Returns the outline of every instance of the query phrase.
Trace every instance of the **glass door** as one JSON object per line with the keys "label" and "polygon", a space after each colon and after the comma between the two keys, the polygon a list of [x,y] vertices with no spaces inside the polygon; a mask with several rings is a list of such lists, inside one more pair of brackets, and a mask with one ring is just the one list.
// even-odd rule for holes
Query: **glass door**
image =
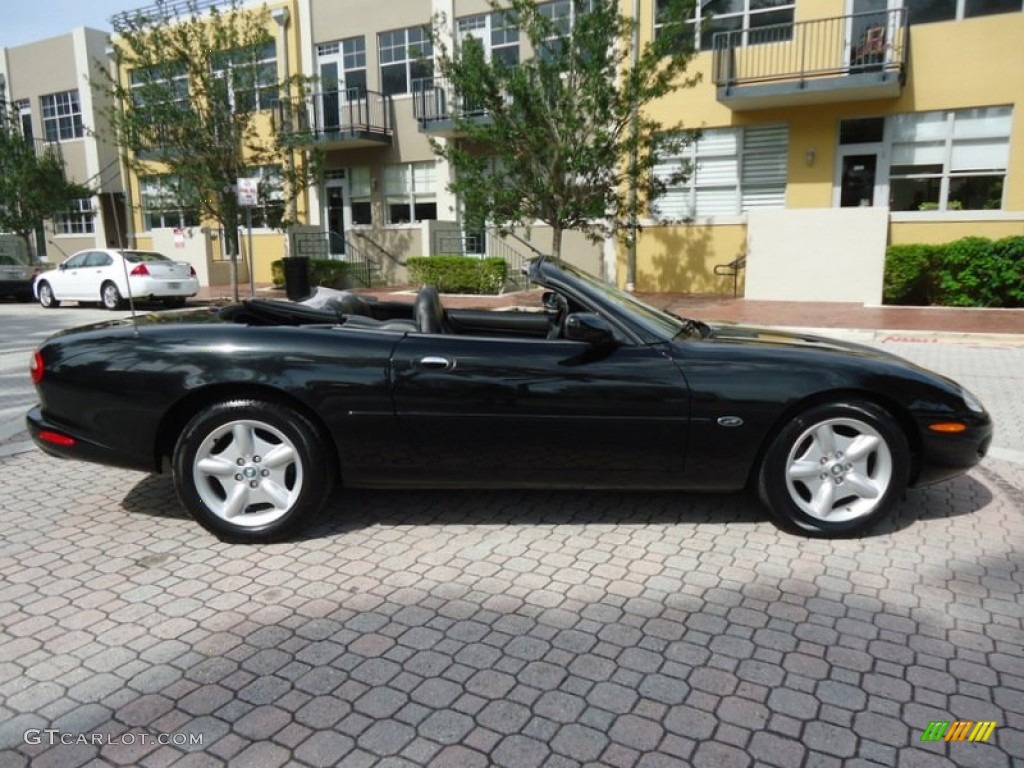
{"label": "glass door", "polygon": [[322,132],[333,133],[339,132],[342,128],[343,95],[345,90],[343,62],[339,43],[332,43],[318,47],[318,62],[321,96],[318,124],[317,128]]}
{"label": "glass door", "polygon": [[896,16],[887,12],[899,8],[899,0],[849,0],[850,17],[847,26],[846,62],[851,74],[880,70],[890,57],[890,41],[895,31],[891,28]]}
{"label": "glass door", "polygon": [[863,144],[857,145],[839,146],[837,164],[838,183],[836,186],[834,204],[840,207],[854,207],[883,206],[887,205],[887,155],[883,145]]}
{"label": "glass door", "polygon": [[328,180],[326,188],[326,219],[328,231],[329,251],[330,256],[344,256],[346,252],[346,182],[343,178],[335,180]]}

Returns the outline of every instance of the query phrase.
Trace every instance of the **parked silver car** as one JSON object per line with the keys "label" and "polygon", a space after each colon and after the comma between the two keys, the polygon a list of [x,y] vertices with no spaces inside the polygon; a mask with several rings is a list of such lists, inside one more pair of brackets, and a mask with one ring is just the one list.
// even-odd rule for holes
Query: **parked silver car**
{"label": "parked silver car", "polygon": [[0,297],[11,296],[21,302],[33,301],[33,283],[35,276],[41,272],[44,266],[37,262],[25,258],[22,254],[6,249],[0,248]]}

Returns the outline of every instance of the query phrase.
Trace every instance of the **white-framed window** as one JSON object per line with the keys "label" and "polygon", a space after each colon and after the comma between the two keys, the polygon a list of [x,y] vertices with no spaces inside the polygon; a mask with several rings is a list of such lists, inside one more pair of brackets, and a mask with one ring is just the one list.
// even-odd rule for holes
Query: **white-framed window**
{"label": "white-framed window", "polygon": [[174,176],[168,175],[140,176],[140,201],[144,230],[150,230],[163,227],[176,227],[199,226],[199,205],[194,200],[195,196],[182,191]]}
{"label": "white-framed window", "polygon": [[182,62],[167,62],[155,67],[131,70],[129,77],[133,103],[139,108],[147,102],[155,99],[164,100],[169,95],[176,106],[183,111],[189,110],[189,83],[186,65]]}
{"label": "white-framed window", "polygon": [[26,99],[14,101],[14,107],[17,114],[23,138],[28,142],[32,142],[34,138],[30,100]]}
{"label": "white-framed window", "polygon": [[437,178],[436,163],[432,161],[421,162],[386,166],[384,170],[384,190],[388,224],[398,224],[437,219]]}
{"label": "white-framed window", "polygon": [[462,18],[458,20],[458,31],[460,40],[468,36],[474,38],[480,42],[489,61],[499,60],[509,67],[517,66],[520,60],[520,36],[518,27],[513,24],[511,15],[504,12],[491,12]]}
{"label": "white-framed window", "polygon": [[894,211],[944,210],[1001,210],[1009,156],[1012,107],[999,106],[950,111],[941,111],[895,115],[888,118],[891,152],[889,174],[890,209]]}
{"label": "white-framed window", "polygon": [[[570,34],[577,17],[577,10],[573,0],[555,0],[538,5],[538,12],[551,21],[557,33],[565,36]],[[560,43],[557,34],[542,41],[537,54],[543,59],[550,57],[555,51],[555,47]],[[595,0],[583,0],[580,9],[580,13],[585,13],[593,9]]]}
{"label": "white-framed window", "polygon": [[353,225],[372,225],[372,182],[370,168],[366,166],[359,166],[348,169],[349,193],[351,215],[351,221]]}
{"label": "white-framed window", "polygon": [[691,175],[682,185],[671,187],[652,206],[652,212],[661,219],[680,220],[702,217],[737,215],[758,208],[785,208],[788,156],[788,126],[782,125],[753,127],[708,129],[703,131],[698,139],[685,147],[683,157],[665,158],[655,169],[655,173],[664,180],[669,181],[682,160],[689,161]]}
{"label": "white-framed window", "polygon": [[1024,0],[904,0],[903,4],[908,10],[908,20],[910,24],[916,24],[955,20],[998,14],[1024,11]]}
{"label": "white-framed window", "polygon": [[[366,93],[367,87],[367,73],[365,37],[362,35],[317,45],[318,60],[322,63],[328,61],[335,61],[340,58],[344,87],[350,98],[358,98]],[[321,70],[321,80],[325,79],[325,73]]]}
{"label": "white-framed window", "polygon": [[95,232],[95,212],[93,206],[93,199],[89,197],[74,199],[68,211],[59,213],[54,219],[54,226],[56,234],[86,234]]}
{"label": "white-framed window", "polygon": [[284,182],[280,167],[276,165],[268,165],[250,168],[246,172],[250,178],[258,178],[258,204],[252,208],[252,223],[254,228],[279,229],[285,212],[284,192]]}
{"label": "white-framed window", "polygon": [[46,95],[40,97],[44,135],[47,141],[63,141],[84,137],[84,129],[78,89]]}
{"label": "white-framed window", "polygon": [[[721,32],[730,32],[741,37],[739,41],[742,45],[754,45],[792,39],[792,26],[794,22],[796,0],[703,0],[695,4],[694,15],[691,21],[699,50],[712,50],[714,34]],[[670,0],[657,0],[656,4],[654,28],[656,36],[670,33],[662,13]]]}
{"label": "white-framed window", "polygon": [[414,93],[429,89],[433,84],[433,48],[429,30],[425,27],[419,26],[378,33],[378,53],[379,57],[381,90],[387,95],[394,95]]}
{"label": "white-framed window", "polygon": [[276,43],[273,39],[261,45],[250,48],[221,53],[213,57],[213,77],[226,85],[227,90],[226,97],[229,103],[239,109],[251,111],[262,111],[274,108],[278,102],[278,77]]}

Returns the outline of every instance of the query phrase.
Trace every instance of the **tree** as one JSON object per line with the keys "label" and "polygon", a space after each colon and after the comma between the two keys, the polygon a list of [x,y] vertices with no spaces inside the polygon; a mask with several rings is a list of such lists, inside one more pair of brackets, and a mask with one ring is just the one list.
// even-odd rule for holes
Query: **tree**
{"label": "tree", "polygon": [[[298,153],[294,132],[269,120],[269,111],[283,105],[281,115],[292,116],[291,105],[303,103],[307,81],[299,76],[279,79],[269,9],[242,8],[237,0],[201,12],[195,0],[189,0],[186,14],[123,15],[114,19],[115,72],[97,87],[113,88],[115,106],[106,114],[116,141],[122,148],[127,166],[139,176],[158,176],[157,194],[220,224],[231,263],[232,291],[238,299],[237,264],[241,211],[237,201],[236,179],[263,173],[268,183],[262,187],[276,202],[293,213],[297,199],[320,174],[320,155],[314,151]],[[282,216],[279,225],[290,223],[290,217]]]}
{"label": "tree", "polygon": [[92,197],[93,192],[86,187],[66,180],[62,159],[53,147],[41,142],[37,143],[23,137],[16,115],[4,115],[0,110],[0,231],[16,234],[23,238],[31,255],[35,253],[31,236],[44,220],[69,210],[74,199]]}
{"label": "tree", "polygon": [[[439,74],[449,82],[459,107],[452,116],[458,140],[433,142],[434,152],[452,162],[456,176],[450,187],[462,200],[468,225],[478,227],[486,220],[504,230],[539,220],[553,228],[552,257],[560,258],[563,231],[579,229],[595,241],[616,234],[634,238],[639,214],[670,184],[684,178],[688,170],[682,163],[667,177],[654,169],[665,156],[678,155],[681,145],[692,138],[679,124],[664,126],[644,113],[644,107],[680,88],[695,86],[700,75],[684,76],[694,52],[693,28],[685,22],[692,16],[693,0],[663,0],[657,4],[662,34],[640,48],[636,45],[637,20],[619,12],[620,0],[571,0],[567,3],[542,4],[532,0],[489,0],[492,11],[508,25],[517,27],[533,55],[510,67],[500,56],[489,60],[483,46],[473,37],[457,40],[454,52],[443,37],[445,19],[435,19],[434,34]],[[571,5],[571,16],[557,16]]]}

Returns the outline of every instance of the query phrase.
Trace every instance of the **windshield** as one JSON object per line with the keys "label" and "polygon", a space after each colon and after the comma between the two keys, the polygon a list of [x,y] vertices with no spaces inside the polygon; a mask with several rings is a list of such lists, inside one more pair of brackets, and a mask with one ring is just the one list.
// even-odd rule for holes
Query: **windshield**
{"label": "windshield", "polygon": [[559,266],[563,271],[572,275],[581,282],[586,284],[590,290],[629,313],[633,319],[651,333],[664,338],[673,338],[682,333],[700,335],[700,331],[692,321],[684,320],[649,305],[612,285],[564,263]]}
{"label": "windshield", "polygon": [[156,252],[132,251],[123,251],[124,258],[131,263],[148,262],[169,261],[168,257]]}

